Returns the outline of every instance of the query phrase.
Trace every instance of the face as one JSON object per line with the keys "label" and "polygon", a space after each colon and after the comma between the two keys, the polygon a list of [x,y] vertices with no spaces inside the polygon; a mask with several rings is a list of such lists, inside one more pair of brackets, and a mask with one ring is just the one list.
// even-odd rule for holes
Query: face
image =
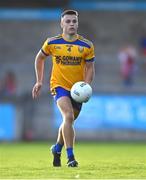
{"label": "face", "polygon": [[63,29],[63,33],[70,35],[75,35],[77,33],[78,25],[78,17],[75,15],[65,15],[61,20],[61,28]]}

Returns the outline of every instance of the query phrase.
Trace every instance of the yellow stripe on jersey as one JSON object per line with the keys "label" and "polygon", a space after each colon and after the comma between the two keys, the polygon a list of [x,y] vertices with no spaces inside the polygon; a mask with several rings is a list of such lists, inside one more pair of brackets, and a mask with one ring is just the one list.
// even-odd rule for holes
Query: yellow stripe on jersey
{"label": "yellow stripe on jersey", "polygon": [[68,90],[70,90],[72,86],[75,82],[82,81],[84,80],[84,71],[85,63],[87,62],[91,62],[93,61],[95,56],[94,53],[94,47],[92,43],[86,39],[81,36],[78,35],[77,39],[74,41],[66,41],[63,37],[62,35],[61,35],[53,37],[47,39],[42,47],[42,52],[47,56],[51,55],[53,64],[51,77],[50,84],[52,90],[56,87],[60,86]]}

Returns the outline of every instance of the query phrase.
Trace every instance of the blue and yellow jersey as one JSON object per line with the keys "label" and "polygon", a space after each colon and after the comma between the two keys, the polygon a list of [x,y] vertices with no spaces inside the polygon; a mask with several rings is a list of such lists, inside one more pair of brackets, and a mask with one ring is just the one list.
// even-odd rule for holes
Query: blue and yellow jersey
{"label": "blue and yellow jersey", "polygon": [[48,38],[43,45],[41,51],[47,56],[51,55],[52,57],[53,64],[51,76],[50,85],[51,89],[53,89],[56,87],[60,86],[67,90],[70,90],[72,86],[75,82],[82,81],[84,80],[84,71],[85,63],[88,62],[93,62],[94,60],[94,47],[92,43],[88,40],[84,38],[81,36],[77,35],[77,39],[74,41],[66,41],[62,34],[58,36],[50,38]]}

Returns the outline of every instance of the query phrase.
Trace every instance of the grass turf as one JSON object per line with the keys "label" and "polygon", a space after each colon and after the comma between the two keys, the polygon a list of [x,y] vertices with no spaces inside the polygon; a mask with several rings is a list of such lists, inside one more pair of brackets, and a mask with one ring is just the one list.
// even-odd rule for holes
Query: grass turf
{"label": "grass turf", "polygon": [[76,144],[75,149],[76,158],[79,163],[79,168],[68,168],[66,165],[66,156],[65,151],[63,151],[62,160],[62,168],[56,168],[52,167],[52,157],[49,149],[52,144],[37,142],[32,143],[0,143],[0,178],[31,179],[29,178],[36,179],[98,179],[96,178],[117,179],[123,178],[128,179],[135,179],[137,178],[142,179],[146,178],[146,144],[142,143],[100,143],[96,142],[92,143],[82,143],[80,142]]}

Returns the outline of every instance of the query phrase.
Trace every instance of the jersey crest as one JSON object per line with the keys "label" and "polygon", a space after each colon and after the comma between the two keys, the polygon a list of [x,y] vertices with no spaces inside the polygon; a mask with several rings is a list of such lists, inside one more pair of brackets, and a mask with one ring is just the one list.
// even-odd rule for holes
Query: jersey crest
{"label": "jersey crest", "polygon": [[84,49],[84,47],[82,46],[78,46],[78,51],[81,53],[83,53]]}

